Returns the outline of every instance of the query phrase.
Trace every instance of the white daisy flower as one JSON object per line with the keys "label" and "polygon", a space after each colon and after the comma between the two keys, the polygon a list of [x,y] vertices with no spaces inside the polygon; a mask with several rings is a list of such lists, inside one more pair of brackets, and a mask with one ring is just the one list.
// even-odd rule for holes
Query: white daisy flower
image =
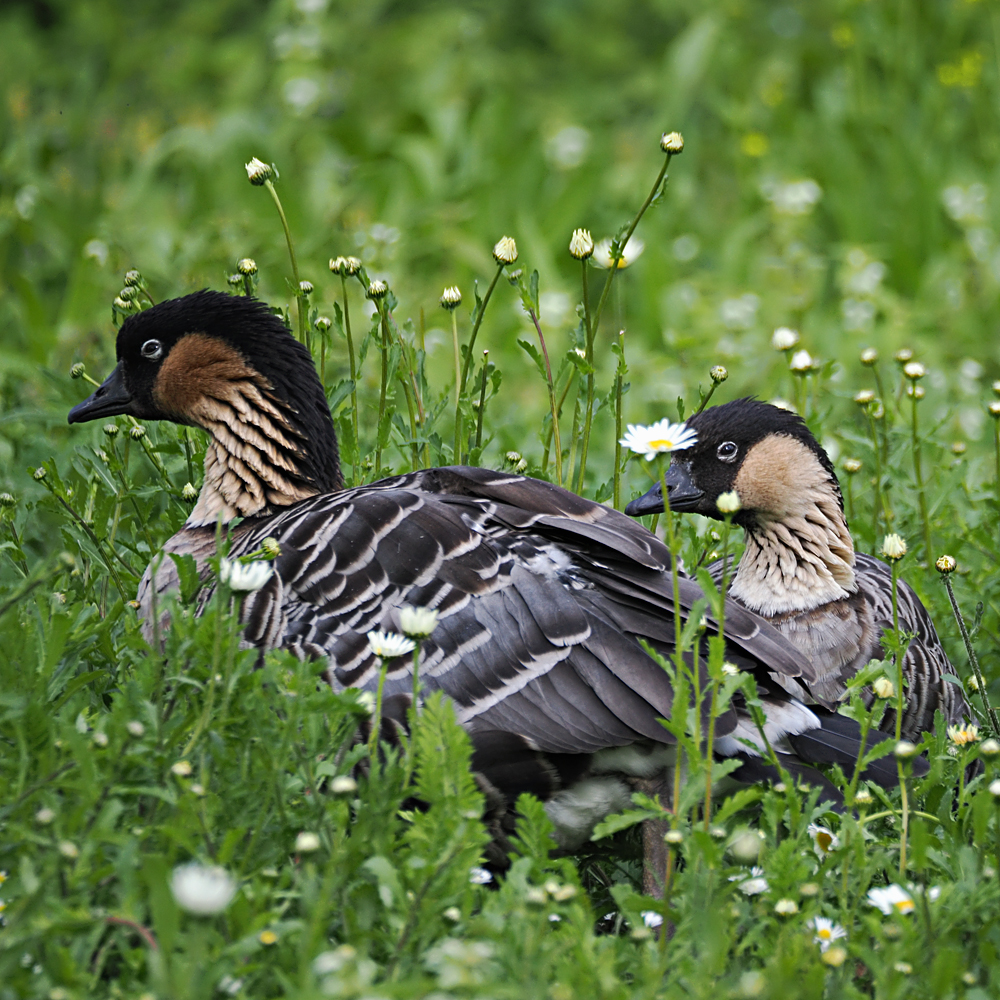
{"label": "white daisy flower", "polygon": [[388,660],[409,654],[415,649],[416,643],[411,639],[397,633],[374,630],[367,633],[368,644],[373,654],[381,659]]}
{"label": "white daisy flower", "polygon": [[[633,235],[624,245],[617,265],[619,269],[625,268],[631,265],[644,251],[644,242]],[[611,238],[605,238],[596,244],[593,253],[593,260],[599,266],[605,269],[610,269],[614,262],[611,250],[612,244]]]}
{"label": "white daisy flower", "polygon": [[175,868],[172,873],[170,889],[179,906],[191,913],[202,915],[210,915],[219,913],[227,907],[236,893],[237,886],[235,881],[226,870],[220,867],[206,866],[196,863],[189,863]]}
{"label": "white daisy flower", "polygon": [[643,454],[647,461],[652,461],[657,455],[685,449],[693,446],[697,441],[697,432],[683,423],[673,424],[667,418],[650,425],[628,425],[627,434],[619,441],[622,445],[637,454]]}
{"label": "white daisy flower", "polygon": [[813,841],[815,852],[822,858],[840,846],[838,837],[832,831],[825,827],[815,824],[810,824],[807,829]]}
{"label": "white daisy flower", "polygon": [[438,613],[435,609],[404,606],[399,609],[399,625],[402,632],[412,638],[423,638],[431,635],[438,623]]}
{"label": "white daisy flower", "polygon": [[247,564],[241,563],[237,560],[222,558],[220,562],[219,576],[221,581],[228,584],[233,591],[242,592],[252,592],[261,589],[273,575],[274,570],[272,564],[266,561],[254,561]]}
{"label": "white daisy flower", "polygon": [[819,945],[821,952],[826,952],[834,941],[847,937],[847,932],[842,926],[825,917],[817,916],[806,922],[815,931],[814,942]]}
{"label": "white daisy flower", "polygon": [[885,916],[893,913],[908,914],[914,909],[914,904],[911,896],[897,884],[890,884],[889,886],[872,888],[867,894],[867,898],[870,904],[878,908]]}

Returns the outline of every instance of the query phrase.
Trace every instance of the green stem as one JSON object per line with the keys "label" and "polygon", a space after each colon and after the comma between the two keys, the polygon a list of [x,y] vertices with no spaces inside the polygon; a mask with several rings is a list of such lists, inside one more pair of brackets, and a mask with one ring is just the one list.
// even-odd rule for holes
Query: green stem
{"label": "green stem", "polygon": [[375,475],[379,475],[381,468],[382,434],[382,426],[386,403],[386,398],[388,379],[389,333],[386,315],[386,310],[382,302],[377,302],[380,319],[381,376],[378,421],[376,431],[376,442]]}
{"label": "green stem", "polygon": [[351,394],[353,423],[355,447],[354,479],[357,483],[358,469],[357,459],[360,453],[359,430],[359,420],[357,394],[357,373],[351,324],[350,320],[348,298],[346,290],[346,274],[341,272],[344,320],[345,331],[349,355],[350,375],[353,387]]}
{"label": "green stem", "polygon": [[453,455],[455,464],[461,464],[461,443],[462,425],[461,404],[462,382],[462,370],[458,335],[456,310],[451,310],[455,371],[455,422]]}
{"label": "green stem", "polygon": [[[706,747],[706,783],[704,811],[704,830],[709,831],[712,802],[712,779],[714,758],[713,753],[719,684],[717,677],[722,666],[713,662],[715,655],[713,648],[710,652],[710,668],[712,668],[712,684],[710,709]],[[717,617],[717,629],[720,645],[724,634],[725,614],[725,598],[728,587],[729,561],[729,543],[732,515],[727,513],[724,520],[722,546],[723,574],[720,590],[719,611]],[[661,482],[661,491],[665,486],[665,482]]]}
{"label": "green stem", "polygon": [[984,709],[992,727],[994,736],[1000,735],[1000,720],[995,709],[990,706],[988,700],[985,680],[974,648],[963,617],[953,591],[951,580],[947,575],[943,577],[955,619],[958,624],[966,650],[976,678]]}
{"label": "green stem", "polygon": [[488,369],[489,363],[489,350],[483,350],[483,367],[480,391],[479,409],[477,415],[476,441],[475,446],[478,450],[481,446],[483,421],[484,416]]}
{"label": "green stem", "polygon": [[371,734],[369,740],[369,755],[374,767],[379,737],[382,708],[384,683],[387,675],[388,661],[380,658],[380,669]]}
{"label": "green stem", "polygon": [[625,363],[625,332],[620,330],[618,337],[618,344],[620,352],[615,384],[615,459],[613,477],[613,506],[617,511],[622,508],[620,503],[622,451],[621,441],[622,433],[622,401],[623,379],[626,368]]}
{"label": "green stem", "polygon": [[476,339],[480,327],[487,307],[498,280],[506,265],[500,264],[492,279],[475,320],[470,336],[468,351],[462,371],[460,386],[460,395],[464,393]]}
{"label": "green stem", "polygon": [[271,196],[277,209],[284,232],[292,269],[295,294],[298,308],[298,332],[300,341],[305,343],[305,306],[300,287],[300,281],[290,229],[279,197],[272,181],[268,179],[263,183]]}
{"label": "green stem", "polygon": [[916,391],[916,384],[913,385],[911,428],[914,470],[918,492],[918,498],[923,530],[925,549],[925,558],[928,564],[933,563],[931,533],[922,470],[920,441],[918,433],[918,401]]}
{"label": "green stem", "polygon": [[534,325],[540,341],[545,366],[547,387],[549,399],[554,443],[556,476],[558,485],[563,486],[562,471],[562,457],[558,409],[556,404],[553,380],[549,357],[544,337],[538,317],[533,310],[529,308],[528,313]]}
{"label": "green stem", "polygon": [[582,262],[582,284],[586,338],[586,360],[591,369],[587,376],[587,393],[579,476],[578,477],[576,491],[582,495],[589,447],[594,404],[595,383],[594,360],[594,327],[591,321],[589,302],[588,275],[588,263],[585,258]]}
{"label": "green stem", "polygon": [[[995,476],[995,489],[997,509],[998,515],[1000,515],[1000,418],[994,417],[994,444]],[[1000,521],[1000,516],[997,520]]]}
{"label": "green stem", "polygon": [[618,246],[618,250],[613,256],[608,275],[592,321],[592,328],[595,333],[599,329],[600,319],[615,275],[622,256],[622,252],[635,230],[642,217],[659,190],[667,172],[672,155],[668,153],[655,181],[653,186]]}

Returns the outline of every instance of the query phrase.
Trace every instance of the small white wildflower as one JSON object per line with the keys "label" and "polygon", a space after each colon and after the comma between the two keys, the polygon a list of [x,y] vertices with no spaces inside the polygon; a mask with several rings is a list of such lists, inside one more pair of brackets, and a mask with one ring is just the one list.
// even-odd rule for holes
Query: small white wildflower
{"label": "small white wildflower", "polygon": [[261,186],[268,180],[276,177],[277,173],[273,166],[266,163],[255,157],[250,162],[245,164],[245,167],[249,182],[256,186]]}
{"label": "small white wildflower", "polygon": [[771,340],[771,345],[774,350],[785,352],[795,347],[799,342],[799,335],[797,331],[787,327],[779,327],[774,330]]}
{"label": "small white wildflower", "polygon": [[887,677],[883,675],[876,678],[872,685],[873,690],[877,697],[884,699],[892,699],[895,695],[895,687],[892,681]]}
{"label": "small white wildflower", "polygon": [[[47,807],[43,807],[36,812],[35,817],[35,821],[41,825],[48,825],[54,820],[56,815],[54,811]],[[1000,786],[1000,781],[996,783]]]}
{"label": "small white wildflower", "polygon": [[757,858],[761,849],[761,841],[754,831],[744,830],[735,836],[729,847],[730,852],[740,861],[749,862]]}
{"label": "small white wildflower", "polygon": [[949,739],[957,746],[961,746],[979,741],[979,731],[976,725],[969,724],[963,726],[953,725],[947,726],[947,734]]}
{"label": "small white wildflower", "polygon": [[872,366],[876,364],[879,358],[877,349],[870,347],[865,349],[861,352],[860,359],[862,363],[867,366]]}
{"label": "small white wildflower", "polygon": [[790,368],[793,372],[800,373],[808,372],[813,367],[813,359],[807,350],[800,350],[793,355],[790,362]]}
{"label": "small white wildflower", "polygon": [[805,897],[814,897],[819,894],[820,888],[818,884],[814,882],[808,882],[800,885],[799,890],[800,894]]}
{"label": "small white wildflower", "polygon": [[446,310],[450,311],[455,309],[461,304],[462,296],[460,289],[456,286],[449,286],[444,289],[440,299],[440,305]]}
{"label": "small white wildflower", "polygon": [[716,365],[710,368],[709,374],[714,384],[718,385],[721,384],[727,380],[729,376],[728,370],[723,365]]}
{"label": "small white wildflower", "polygon": [[248,258],[243,258],[237,261],[237,269],[241,275],[250,276],[257,273],[257,265],[254,259]]}
{"label": "small white wildflower", "polygon": [[911,963],[900,961],[893,965],[894,970],[904,975],[910,975],[913,970]]}
{"label": "small white wildflower", "polygon": [[593,239],[590,232],[585,229],[577,229],[573,232],[569,247],[569,253],[576,259],[581,260],[585,260],[593,255],[595,247]]}
{"label": "small white wildflower", "polygon": [[997,756],[1000,752],[1000,742],[991,738],[981,742],[979,749],[981,756],[990,757]]}
{"label": "small white wildflower", "polygon": [[220,562],[219,576],[221,581],[228,584],[233,591],[240,592],[253,592],[261,589],[273,575],[275,569],[268,561],[255,561],[245,564],[238,561],[222,558]]}
{"label": "small white wildflower", "polygon": [[813,841],[814,849],[819,857],[823,857],[840,847],[839,839],[832,831],[825,827],[813,823],[808,825],[808,832]]}
{"label": "small white wildflower", "polygon": [[741,672],[738,666],[730,662],[727,661],[722,664],[721,670],[724,675],[729,676],[738,676]]}
{"label": "small white wildflower", "polygon": [[778,900],[774,907],[774,912],[780,915],[792,915],[798,912],[798,904],[792,899],[784,898]]}
{"label": "small white wildflower", "polygon": [[517,260],[518,252],[515,240],[507,236],[503,236],[495,245],[493,249],[493,255],[496,262],[500,265],[508,265],[512,264]]}
{"label": "small white wildflower", "polygon": [[357,784],[356,780],[348,775],[341,775],[333,778],[330,783],[330,790],[335,794],[346,794],[353,793],[357,788]]}
{"label": "small white wildflower", "polygon": [[424,638],[430,636],[436,627],[438,620],[438,612],[430,608],[420,608],[408,606],[402,606],[399,611],[399,625],[403,634],[411,638]]}
{"label": "small white wildflower", "polygon": [[893,913],[908,914],[914,909],[914,904],[911,896],[897,884],[890,884],[889,886],[873,888],[866,894],[869,904],[876,907],[884,914],[889,915]]}
{"label": "small white wildflower", "polygon": [[682,830],[670,830],[664,835],[664,839],[667,844],[676,845],[682,843],[684,838]]}
{"label": "small white wildflower", "polygon": [[[627,268],[644,252],[645,243],[633,235],[625,244],[621,250],[617,265],[619,269]],[[593,257],[595,263],[602,268],[609,269],[613,266],[614,261],[612,253],[612,241],[609,237],[596,244]]]}
{"label": "small white wildflower", "polygon": [[826,952],[835,941],[847,937],[847,931],[842,926],[827,918],[820,916],[815,916],[806,923],[815,931],[814,942],[819,945],[821,951]]}
{"label": "small white wildflower", "polygon": [[194,502],[198,497],[198,491],[191,482],[187,482],[182,489],[182,498],[188,502]]}
{"label": "small white wildflower", "polygon": [[182,777],[186,777],[191,775],[193,769],[189,761],[185,760],[180,760],[173,764],[170,769],[173,774]]}
{"label": "small white wildflower", "polygon": [[59,852],[68,859],[73,860],[77,859],[80,853],[78,848],[72,841],[61,841],[59,844]]}
{"label": "small white wildflower", "polygon": [[384,297],[388,291],[388,286],[386,282],[378,279],[370,281],[367,292],[367,296],[372,299],[378,300]]}
{"label": "small white wildflower", "polygon": [[716,506],[720,513],[729,514],[738,512],[742,508],[742,504],[738,492],[732,490],[721,494],[717,497]]}
{"label": "small white wildflower", "polygon": [[900,535],[891,533],[885,537],[882,547],[882,554],[888,559],[892,561],[896,561],[904,557],[907,552],[907,545],[904,539]]}
{"label": "small white wildflower", "polygon": [[484,885],[493,881],[493,875],[486,869],[479,866],[475,866],[469,869],[469,882],[473,884]]}
{"label": "small white wildflower", "polygon": [[911,742],[905,740],[901,740],[896,745],[893,752],[897,758],[906,759],[913,757],[917,752],[917,747]]}
{"label": "small white wildflower", "polygon": [[307,853],[314,852],[320,849],[321,843],[319,836],[316,833],[308,831],[302,831],[297,835],[295,843],[295,851],[302,853]]}
{"label": "small white wildflower", "polygon": [[659,454],[663,454],[692,447],[697,441],[697,432],[683,423],[673,424],[667,418],[650,425],[637,425],[629,424],[626,435],[620,440],[620,444],[635,453],[644,455],[646,461],[651,461]]}
{"label": "small white wildflower", "polygon": [[[988,787],[990,794],[996,799],[1000,800],[1000,779],[993,780]],[[38,815],[36,813],[36,819],[38,819]]]}
{"label": "small white wildflower", "polygon": [[374,630],[367,633],[368,644],[372,653],[381,659],[387,660],[410,654],[416,647],[416,643],[411,639],[397,633]]}
{"label": "small white wildflower", "polygon": [[759,894],[767,891],[770,885],[764,877],[753,877],[740,883],[739,887],[740,891],[749,896]]}
{"label": "small white wildflower", "polygon": [[445,909],[442,914],[445,918],[454,923],[460,922],[462,916],[461,911],[458,907],[452,906]]}
{"label": "small white wildflower", "polygon": [[97,730],[92,736],[92,740],[95,745],[100,748],[108,747],[109,739],[106,733]]}
{"label": "small white wildflower", "polygon": [[170,888],[175,900],[180,907],[188,912],[200,915],[212,915],[223,911],[230,903],[236,892],[236,882],[225,869],[215,866],[206,866],[192,862],[174,868],[171,878]]}
{"label": "small white wildflower", "polygon": [[654,929],[659,928],[663,922],[663,918],[661,914],[655,912],[655,911],[648,910],[641,912],[644,924],[647,928]]}

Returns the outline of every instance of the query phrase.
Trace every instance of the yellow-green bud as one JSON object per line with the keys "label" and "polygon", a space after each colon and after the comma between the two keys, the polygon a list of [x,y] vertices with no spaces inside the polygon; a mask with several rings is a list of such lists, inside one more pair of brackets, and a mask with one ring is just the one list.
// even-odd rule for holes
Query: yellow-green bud
{"label": "yellow-green bud", "polygon": [[141,273],[136,269],[130,269],[125,273],[124,280],[124,284],[127,286],[140,286],[142,282]]}
{"label": "yellow-green bud", "polygon": [[944,575],[950,574],[956,570],[957,566],[957,561],[951,556],[946,554],[941,556],[936,560],[935,565],[937,570]]}
{"label": "yellow-green bud", "polygon": [[312,294],[314,290],[313,284],[307,280],[303,280],[299,282],[299,288],[301,296],[308,296]]}
{"label": "yellow-green bud", "polygon": [[8,492],[0,493],[0,508],[13,508],[17,502],[14,496]]}
{"label": "yellow-green bud", "polygon": [[198,496],[198,491],[191,482],[187,482],[182,489],[182,498],[188,502],[194,502]]}
{"label": "yellow-green bud", "polygon": [[137,441],[142,439],[146,434],[146,430],[144,426],[140,425],[135,425],[129,428],[129,434],[132,439]]}
{"label": "yellow-green bud", "polygon": [[450,311],[455,309],[461,304],[462,296],[460,289],[456,286],[449,286],[444,289],[440,299],[440,304],[445,310]]}
{"label": "yellow-green bud", "polygon": [[242,258],[237,263],[237,269],[241,275],[249,276],[257,273],[257,264],[252,258]]}
{"label": "yellow-green bud", "polygon": [[867,366],[874,366],[877,362],[879,358],[878,352],[874,347],[870,347],[863,350],[860,356],[860,359],[863,364]]}
{"label": "yellow-green bud", "polygon": [[711,368],[709,373],[712,380],[716,385],[723,383],[728,379],[729,375],[728,371],[723,365],[716,365]]}
{"label": "yellow-green bud", "polygon": [[319,316],[315,321],[315,327],[322,333],[328,332],[332,327],[332,321],[329,317],[323,316]]}
{"label": "yellow-green bud", "polygon": [[277,171],[273,164],[268,164],[255,157],[250,162],[245,164],[245,168],[247,172],[248,179],[253,186],[263,186],[267,180],[277,179],[278,175]]}
{"label": "yellow-green bud", "polygon": [[662,151],[671,155],[676,155],[681,153],[684,148],[684,140],[681,133],[674,131],[667,133],[663,133],[660,142],[660,146]]}
{"label": "yellow-green bud", "polygon": [[81,362],[77,362],[72,365],[70,371],[70,375],[72,379],[79,379],[85,374],[86,370],[85,364]]}
{"label": "yellow-green bud", "polygon": [[569,251],[572,257],[578,260],[585,260],[592,256],[594,252],[594,242],[590,232],[585,229],[577,229],[573,232],[569,246]]}
{"label": "yellow-green bud", "polygon": [[845,458],[842,464],[844,471],[850,475],[855,474],[861,470],[863,466],[861,461],[855,458]]}
{"label": "yellow-green bud", "polygon": [[503,236],[495,245],[493,249],[493,255],[496,262],[500,265],[507,265],[512,264],[517,260],[518,252],[515,240],[507,236]]}
{"label": "yellow-green bud", "polygon": [[911,361],[913,357],[913,351],[908,348],[901,348],[895,353],[894,357],[898,364],[903,365]]}
{"label": "yellow-green bud", "polygon": [[103,433],[110,438],[114,438],[120,433],[120,429],[116,423],[108,423],[103,426]]}
{"label": "yellow-green bud", "polygon": [[43,467],[37,467],[33,474],[33,479],[36,481],[42,481],[46,478],[47,474],[47,470]]}
{"label": "yellow-green bud", "polygon": [[378,300],[382,298],[387,294],[388,288],[386,282],[377,279],[370,282],[367,293],[367,296],[372,299]]}

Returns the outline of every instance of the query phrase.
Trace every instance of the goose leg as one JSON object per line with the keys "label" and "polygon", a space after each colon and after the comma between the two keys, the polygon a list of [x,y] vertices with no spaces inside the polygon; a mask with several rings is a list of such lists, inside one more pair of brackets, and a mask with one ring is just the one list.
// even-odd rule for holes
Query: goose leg
{"label": "goose leg", "polygon": [[[668,820],[658,819],[645,820],[642,826],[643,850],[643,869],[642,890],[644,894],[659,899],[663,898],[666,873],[667,850],[664,838],[670,827]],[[633,779],[635,789],[651,798],[659,798],[660,803],[669,803],[672,795],[671,782],[672,769],[667,769],[650,778],[641,778]]]}

